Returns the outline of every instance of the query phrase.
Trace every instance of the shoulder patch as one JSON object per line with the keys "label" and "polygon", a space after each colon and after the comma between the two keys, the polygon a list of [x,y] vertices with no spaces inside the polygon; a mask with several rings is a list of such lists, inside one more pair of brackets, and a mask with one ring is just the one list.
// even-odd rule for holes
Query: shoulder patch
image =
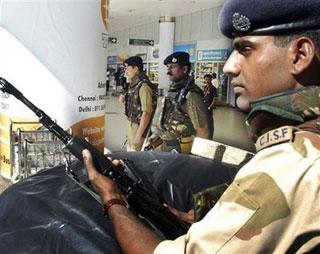
{"label": "shoulder patch", "polygon": [[257,152],[267,147],[277,144],[292,141],[294,137],[294,133],[297,129],[295,127],[291,126],[284,126],[277,129],[272,130],[266,133],[259,137],[255,144]]}

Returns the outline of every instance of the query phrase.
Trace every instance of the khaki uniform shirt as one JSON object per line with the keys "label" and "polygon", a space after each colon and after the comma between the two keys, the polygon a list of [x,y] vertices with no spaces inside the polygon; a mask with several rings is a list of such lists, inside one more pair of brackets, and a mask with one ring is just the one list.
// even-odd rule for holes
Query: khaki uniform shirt
{"label": "khaki uniform shirt", "polygon": [[197,93],[193,92],[189,92],[187,96],[187,98],[185,106],[185,110],[190,118],[193,125],[194,129],[203,128],[208,128],[207,115],[207,109],[204,104],[203,101],[203,97],[201,96]]}
{"label": "khaki uniform shirt", "polygon": [[[143,112],[147,112],[151,113],[153,112],[152,101],[152,90],[147,84],[143,84],[140,89],[139,91],[139,95],[141,104],[141,111]],[[140,151],[144,140],[141,143],[139,148],[135,149],[132,145],[134,139],[136,135],[139,125],[136,123],[129,121],[128,120],[127,135],[127,151]]]}
{"label": "khaki uniform shirt", "polygon": [[217,203],[202,220],[192,225],[188,232],[174,241],[163,241],[156,247],[155,254],[167,254],[192,253],[196,254],[209,253],[296,253],[305,253],[311,250],[319,243],[320,227],[320,136],[314,133],[304,131],[292,132],[292,127],[283,127],[278,129],[270,131],[259,138],[256,144],[259,151],[254,158],[239,171],[234,181],[225,192]]}

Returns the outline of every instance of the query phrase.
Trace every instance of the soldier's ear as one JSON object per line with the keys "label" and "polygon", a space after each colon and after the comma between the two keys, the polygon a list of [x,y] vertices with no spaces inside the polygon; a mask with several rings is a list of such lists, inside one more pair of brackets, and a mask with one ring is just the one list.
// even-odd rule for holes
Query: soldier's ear
{"label": "soldier's ear", "polygon": [[291,74],[296,75],[302,74],[305,70],[309,68],[313,61],[316,56],[316,47],[315,43],[311,38],[305,37],[300,37],[294,40],[293,40],[289,47],[290,53],[292,54],[291,67]]}
{"label": "soldier's ear", "polygon": [[140,71],[138,67],[137,66],[133,66],[134,72],[137,73]]}
{"label": "soldier's ear", "polygon": [[188,66],[184,65],[182,68],[184,74],[188,74],[189,68]]}

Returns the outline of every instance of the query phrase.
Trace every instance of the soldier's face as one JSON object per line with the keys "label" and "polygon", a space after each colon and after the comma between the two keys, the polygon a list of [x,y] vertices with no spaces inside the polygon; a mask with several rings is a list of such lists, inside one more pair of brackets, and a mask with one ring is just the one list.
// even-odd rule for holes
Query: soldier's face
{"label": "soldier's face", "polygon": [[167,64],[167,73],[169,76],[170,81],[176,82],[181,80],[186,75],[187,71],[187,67],[185,66],[181,66],[178,64],[174,63],[172,64]]}
{"label": "soldier's face", "polygon": [[250,101],[259,98],[281,92],[294,89],[296,84],[289,70],[290,64],[290,52],[289,47],[277,47],[274,43],[274,36],[245,36],[235,38],[233,43],[234,45],[234,50],[227,61],[224,67],[224,72],[230,76],[232,86],[237,97],[236,102],[238,107],[243,110],[246,111],[250,110]]}
{"label": "soldier's face", "polygon": [[125,68],[125,76],[129,79],[127,80],[132,80],[133,77],[137,75],[138,69],[138,67],[134,66],[126,65]]}

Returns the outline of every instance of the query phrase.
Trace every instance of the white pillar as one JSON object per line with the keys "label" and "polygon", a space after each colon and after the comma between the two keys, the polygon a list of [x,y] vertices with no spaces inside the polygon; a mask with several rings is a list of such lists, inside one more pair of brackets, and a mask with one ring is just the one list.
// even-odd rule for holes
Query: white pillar
{"label": "white pillar", "polygon": [[167,69],[165,65],[163,63],[164,59],[170,54],[173,53],[174,47],[174,35],[175,21],[175,17],[162,16],[159,20],[159,26],[160,24],[159,31],[159,89],[163,89],[166,92],[170,83],[170,81],[167,75]]}

